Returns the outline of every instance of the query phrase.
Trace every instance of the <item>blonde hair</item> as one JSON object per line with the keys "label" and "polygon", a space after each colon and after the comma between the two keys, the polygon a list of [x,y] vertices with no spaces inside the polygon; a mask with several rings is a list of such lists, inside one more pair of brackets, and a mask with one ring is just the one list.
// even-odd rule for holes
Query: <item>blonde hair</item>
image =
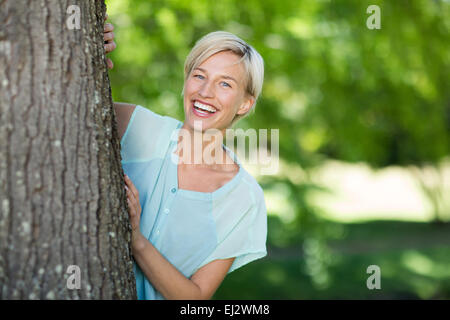
{"label": "blonde hair", "polygon": [[[184,81],[186,81],[193,70],[210,57],[215,54],[224,51],[231,51],[241,57],[238,63],[243,62],[246,78],[245,80],[246,84],[245,92],[253,97],[255,101],[249,112],[242,115],[236,115],[232,123],[233,124],[239,119],[247,116],[250,112],[254,112],[257,99],[261,93],[264,79],[264,61],[260,54],[251,46],[235,35],[231,33],[223,31],[216,31],[207,34],[197,41],[185,60],[184,69]],[[184,96],[184,87],[182,93]]]}

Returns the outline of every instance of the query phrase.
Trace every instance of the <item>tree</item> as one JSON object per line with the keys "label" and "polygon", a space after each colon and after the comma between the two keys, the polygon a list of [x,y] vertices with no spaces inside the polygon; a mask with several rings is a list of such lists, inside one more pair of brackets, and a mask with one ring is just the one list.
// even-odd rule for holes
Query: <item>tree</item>
{"label": "tree", "polygon": [[128,299],[136,297],[130,245],[130,234],[118,138],[103,47],[103,26],[105,7],[104,1],[86,0],[49,2],[44,0],[27,1],[19,0],[4,0],[0,4],[0,139],[0,299]]}

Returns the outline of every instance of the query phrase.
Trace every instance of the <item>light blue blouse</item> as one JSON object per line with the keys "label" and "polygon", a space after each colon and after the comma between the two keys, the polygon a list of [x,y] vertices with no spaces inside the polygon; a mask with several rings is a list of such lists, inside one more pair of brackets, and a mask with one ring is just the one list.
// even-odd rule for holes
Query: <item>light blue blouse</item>
{"label": "light blue blouse", "polygon": [[[177,174],[178,156],[173,153],[177,147],[178,133],[183,123],[173,118],[159,115],[141,106],[136,106],[121,141],[122,164],[124,171],[130,178],[138,190],[140,197],[139,201],[142,209],[140,225],[141,232],[167,260],[185,276],[189,278],[201,267],[217,259],[235,258],[229,272],[266,255],[267,215],[263,192],[256,180],[244,169],[235,154],[224,145],[224,148],[239,166],[239,171],[230,181],[215,191],[208,193],[179,189]],[[138,299],[165,299],[146,278],[136,263],[134,267]]]}

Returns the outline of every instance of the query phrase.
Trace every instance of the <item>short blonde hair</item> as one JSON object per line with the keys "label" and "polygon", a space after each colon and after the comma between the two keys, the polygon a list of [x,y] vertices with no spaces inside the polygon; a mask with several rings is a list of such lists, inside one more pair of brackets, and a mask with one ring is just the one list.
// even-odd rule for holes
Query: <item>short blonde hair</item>
{"label": "short blonde hair", "polygon": [[[237,115],[234,119],[232,123],[254,111],[257,99],[261,93],[264,79],[264,61],[260,54],[251,46],[234,34],[224,31],[216,31],[207,34],[197,41],[187,57],[184,66],[184,80],[186,81],[193,70],[214,54],[224,51],[231,51],[241,57],[238,63],[243,62],[246,78],[245,80],[246,84],[245,92],[253,97],[255,101],[250,111],[243,115]],[[184,87],[182,94],[184,96]]]}

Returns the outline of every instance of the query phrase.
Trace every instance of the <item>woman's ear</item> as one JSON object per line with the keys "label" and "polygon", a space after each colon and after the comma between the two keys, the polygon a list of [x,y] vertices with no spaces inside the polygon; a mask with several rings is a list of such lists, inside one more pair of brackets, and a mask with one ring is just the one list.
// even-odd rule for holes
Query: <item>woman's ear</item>
{"label": "woman's ear", "polygon": [[245,101],[240,107],[237,112],[237,115],[241,115],[245,114],[250,111],[250,110],[253,106],[255,101],[254,97],[250,96],[248,96]]}

